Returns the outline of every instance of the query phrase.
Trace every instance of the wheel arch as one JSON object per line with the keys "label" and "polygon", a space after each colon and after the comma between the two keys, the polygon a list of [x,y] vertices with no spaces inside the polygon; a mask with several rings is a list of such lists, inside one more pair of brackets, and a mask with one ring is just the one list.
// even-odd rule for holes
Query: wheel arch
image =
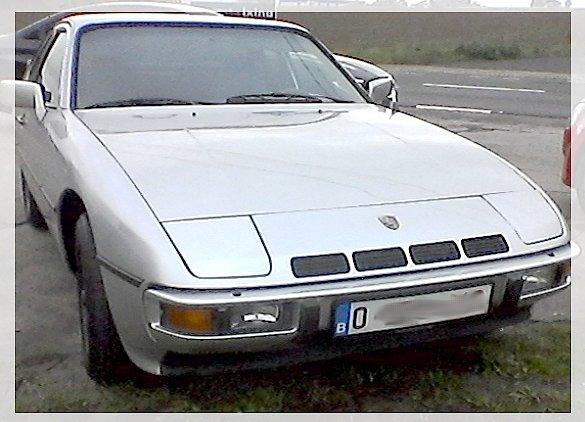
{"label": "wheel arch", "polygon": [[86,212],[86,207],[80,195],[72,189],[67,189],[62,194],[59,203],[59,211],[60,233],[61,239],[65,252],[65,256],[68,266],[71,271],[76,272],[78,267],[77,265],[75,251],[75,226],[77,221],[82,214]]}

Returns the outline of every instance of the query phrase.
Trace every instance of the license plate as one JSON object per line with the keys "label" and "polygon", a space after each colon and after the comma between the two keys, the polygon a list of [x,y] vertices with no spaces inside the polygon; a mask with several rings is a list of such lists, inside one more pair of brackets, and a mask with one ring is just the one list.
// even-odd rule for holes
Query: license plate
{"label": "license plate", "polygon": [[340,304],[337,309],[334,330],[334,336],[343,336],[415,326],[457,319],[484,314],[488,312],[492,285],[481,286],[413,296],[356,302],[348,302]]}

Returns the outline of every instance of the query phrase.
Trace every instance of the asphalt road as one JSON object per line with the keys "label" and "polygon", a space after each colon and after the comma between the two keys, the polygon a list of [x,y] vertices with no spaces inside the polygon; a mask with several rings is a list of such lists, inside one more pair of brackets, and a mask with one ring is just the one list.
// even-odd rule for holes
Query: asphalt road
{"label": "asphalt road", "polygon": [[395,76],[399,89],[399,101],[402,107],[424,109],[441,109],[454,112],[458,110],[471,114],[536,117],[554,119],[566,119],[570,116],[571,92],[570,75],[561,73],[498,70],[447,68],[420,66],[382,66]]}
{"label": "asphalt road", "polygon": [[[428,103],[450,106],[506,109],[506,113],[478,113],[429,110],[411,107],[407,111],[446,127],[483,145],[510,161],[540,184],[558,204],[566,217],[570,219],[570,190],[560,182],[561,154],[560,145],[563,128],[569,115],[570,101],[564,75],[557,75],[558,79],[521,72],[507,72],[499,79],[493,74],[487,80],[474,79],[484,71],[426,69],[400,66],[394,70],[401,88],[401,99],[414,105]],[[45,383],[80,385],[88,382],[80,364],[77,303],[74,279],[58,256],[55,243],[47,233],[37,231],[22,222],[22,211],[20,188],[16,185],[16,364],[17,390],[23,383],[41,380]],[[570,291],[565,291],[539,303],[534,309],[533,320],[570,320]],[[423,83],[468,84],[480,82],[490,86],[544,89],[547,95],[507,91],[472,90],[452,88],[425,87]],[[526,107],[533,102],[542,102],[542,105]],[[544,115],[534,117],[537,112]]]}

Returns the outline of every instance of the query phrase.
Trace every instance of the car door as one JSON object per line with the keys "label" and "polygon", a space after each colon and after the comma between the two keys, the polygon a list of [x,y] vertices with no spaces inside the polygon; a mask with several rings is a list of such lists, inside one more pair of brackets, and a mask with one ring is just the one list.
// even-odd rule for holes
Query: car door
{"label": "car door", "polygon": [[68,32],[62,27],[55,30],[48,39],[32,67],[28,79],[41,84],[45,99],[45,113],[40,113],[30,110],[17,117],[17,146],[28,181],[37,202],[50,227],[57,223],[54,213],[68,174],[66,164],[60,152],[59,146],[65,141],[66,133],[66,128],[61,105],[62,88],[61,83],[64,70],[64,62],[68,41]]}

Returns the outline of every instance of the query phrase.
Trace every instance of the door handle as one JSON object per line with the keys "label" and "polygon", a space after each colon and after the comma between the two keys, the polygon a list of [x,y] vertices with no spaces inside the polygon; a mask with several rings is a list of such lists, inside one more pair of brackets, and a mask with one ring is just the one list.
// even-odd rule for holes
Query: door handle
{"label": "door handle", "polygon": [[16,115],[15,118],[15,119],[19,124],[24,125],[26,122],[26,115],[24,114],[20,115]]}

